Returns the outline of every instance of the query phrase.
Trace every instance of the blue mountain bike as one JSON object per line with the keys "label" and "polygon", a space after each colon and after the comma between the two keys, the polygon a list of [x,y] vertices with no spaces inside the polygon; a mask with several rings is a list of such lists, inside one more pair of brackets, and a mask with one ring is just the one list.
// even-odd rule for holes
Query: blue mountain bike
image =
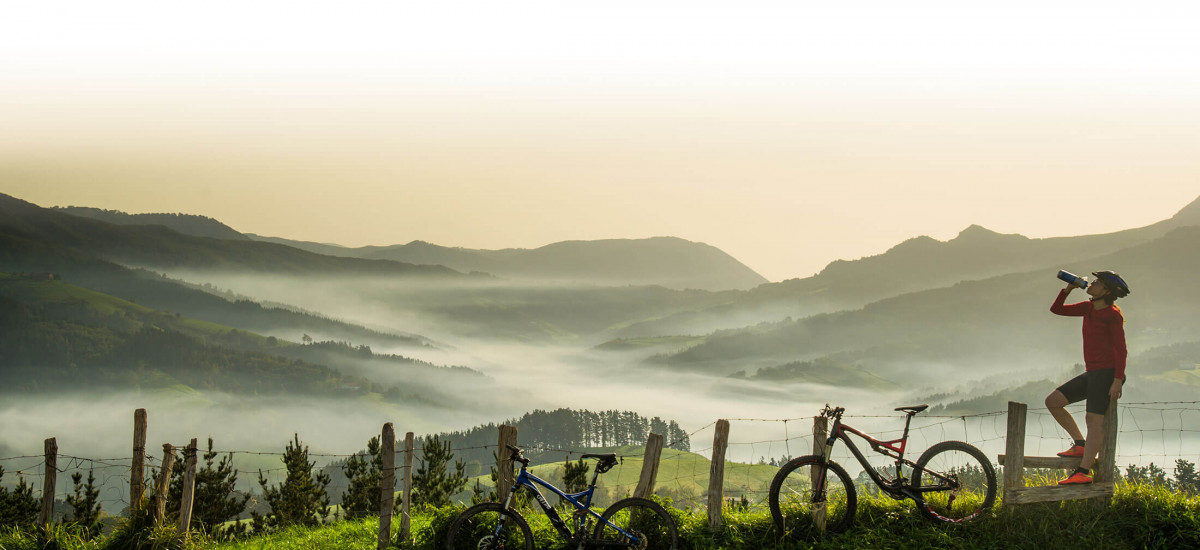
{"label": "blue mountain bike", "polygon": [[[591,502],[599,475],[610,470],[618,462],[615,454],[583,454],[581,459],[598,459],[593,477],[587,490],[579,493],[568,494],[528,472],[529,461],[518,447],[508,446],[512,459],[522,465],[514,486],[504,503],[483,503],[470,507],[458,516],[450,526],[446,546],[447,550],[535,550],[533,535],[525,518],[511,507],[516,492],[522,489],[530,491],[569,550],[598,549],[675,550],[678,543],[675,521],[662,506],[648,499],[632,497],[619,500],[600,514],[591,509]],[[545,487],[575,508],[569,519],[574,530],[547,501],[535,484]]]}

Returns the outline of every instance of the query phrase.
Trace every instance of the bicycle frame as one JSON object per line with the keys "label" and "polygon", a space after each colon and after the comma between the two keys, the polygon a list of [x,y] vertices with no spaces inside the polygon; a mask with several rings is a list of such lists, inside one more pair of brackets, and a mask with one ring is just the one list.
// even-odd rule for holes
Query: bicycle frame
{"label": "bicycle frame", "polygon": [[[528,472],[523,466],[505,503],[505,509],[510,507],[518,489],[522,487],[533,492],[536,500],[555,528],[563,539],[574,542],[587,535],[584,521],[586,516],[579,512],[585,512],[614,529],[635,544],[641,541],[636,536],[605,520],[591,508],[591,501],[595,490],[599,472],[595,473],[588,489],[580,493],[567,494],[546,481]],[[550,505],[536,485],[545,487],[574,506],[576,510],[576,532],[573,534],[556,509]],[[496,530],[497,536],[503,526],[503,520]]]}
{"label": "bicycle frame", "polygon": [[[916,471],[916,464],[904,457],[912,416],[910,413],[907,417],[903,436],[899,439],[887,441],[878,440],[852,427],[842,424],[840,416],[835,419],[826,442],[823,460],[828,462],[834,443],[838,440],[843,441],[874,483],[887,493],[912,499],[919,503],[924,500],[923,493],[952,489],[955,481],[937,472],[922,468],[922,472],[935,477],[943,483],[936,485],[924,485],[920,487],[912,487],[906,483],[902,466],[906,465]],[[895,459],[896,478],[892,480],[885,479],[869,464],[868,460],[853,442],[848,434],[853,434],[865,439],[876,453]],[[824,479],[818,479],[818,487],[824,487]]]}

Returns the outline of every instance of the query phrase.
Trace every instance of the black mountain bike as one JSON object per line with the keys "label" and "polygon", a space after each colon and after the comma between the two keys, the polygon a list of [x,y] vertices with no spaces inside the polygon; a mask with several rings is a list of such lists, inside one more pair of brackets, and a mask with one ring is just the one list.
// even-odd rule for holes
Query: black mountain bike
{"label": "black mountain bike", "polygon": [[[521,449],[510,445],[511,459],[522,464],[520,473],[504,504],[484,503],[473,506],[459,515],[450,526],[446,546],[447,550],[534,550],[533,535],[527,522],[519,512],[510,508],[515,492],[523,488],[531,492],[566,545],[571,550],[600,549],[673,550],[678,547],[677,530],[674,520],[664,508],[652,500],[632,497],[617,501],[600,514],[591,509],[591,502],[599,475],[611,469],[618,462],[615,454],[583,454],[582,459],[599,459],[588,490],[578,493],[568,494],[528,472],[529,459],[524,458]],[[548,489],[576,508],[568,518],[574,527],[574,531],[539,491],[535,483]]]}
{"label": "black mountain bike", "polygon": [[[843,467],[828,458],[835,441],[843,441],[871,479],[884,493],[898,500],[913,499],[923,516],[938,522],[958,523],[970,521],[992,506],[996,495],[996,476],[992,464],[979,449],[964,442],[948,441],[937,443],[924,452],[915,463],[903,457],[912,417],[929,407],[925,405],[900,407],[894,410],[908,413],[903,438],[889,441],[877,440],[841,422],[844,407],[830,408],[827,404],[820,414],[833,420],[823,454],[802,456],[786,463],[775,476],[769,492],[769,504],[776,527],[784,537],[815,538],[843,531],[853,523],[857,502],[855,484]],[[848,436],[850,432],[865,439],[873,451],[895,459],[895,477],[886,468],[874,469]]]}

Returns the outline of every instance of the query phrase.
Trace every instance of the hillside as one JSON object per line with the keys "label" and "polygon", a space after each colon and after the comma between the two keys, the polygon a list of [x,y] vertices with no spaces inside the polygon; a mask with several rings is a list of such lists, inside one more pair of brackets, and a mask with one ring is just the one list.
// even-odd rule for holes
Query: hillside
{"label": "hillside", "polygon": [[1120,303],[1128,319],[1127,337],[1132,351],[1193,340],[1200,331],[1200,318],[1195,317],[1193,304],[1200,303],[1200,288],[1178,284],[1178,274],[1200,270],[1200,227],[1181,227],[1158,239],[1106,255],[1069,264],[1049,264],[1038,270],[961,283],[946,288],[910,293],[874,302],[858,309],[713,333],[701,344],[652,361],[675,368],[724,374],[752,365],[756,368],[857,350],[867,370],[890,380],[902,376],[913,382],[936,380],[951,364],[957,368],[1050,365],[1068,365],[1078,360],[1078,325],[1052,315],[1046,310],[1062,285],[1052,277],[1059,267],[1085,273],[1093,269],[1110,268],[1126,274],[1134,293]]}
{"label": "hillside", "polygon": [[458,273],[440,266],[418,266],[390,261],[376,261],[325,256],[281,245],[247,240],[226,240],[182,234],[162,225],[119,225],[42,208],[0,193],[0,237],[23,240],[32,245],[48,246],[55,245],[124,265],[176,269],[215,270],[240,270],[263,273],[321,273],[333,275],[369,275],[447,277],[463,277]]}
{"label": "hillside", "polygon": [[174,213],[152,213],[130,214],[119,211],[84,207],[68,206],[70,207],[53,207],[51,210],[77,216],[98,220],[117,225],[161,225],[183,234],[201,237],[236,240],[248,240],[248,238],[230,227],[214,219],[203,216]]}
{"label": "hillside", "polygon": [[[442,388],[472,381],[487,382],[480,373],[461,367],[445,368],[395,355],[383,356],[373,354],[369,347],[330,342],[301,345],[163,311],[45,277],[0,273],[0,373],[5,391],[93,388],[98,385],[114,388],[146,388],[182,387],[246,394],[299,394],[355,396],[377,393],[390,400],[454,403]],[[397,377],[415,381],[397,389]],[[378,372],[390,373],[381,382]]]}

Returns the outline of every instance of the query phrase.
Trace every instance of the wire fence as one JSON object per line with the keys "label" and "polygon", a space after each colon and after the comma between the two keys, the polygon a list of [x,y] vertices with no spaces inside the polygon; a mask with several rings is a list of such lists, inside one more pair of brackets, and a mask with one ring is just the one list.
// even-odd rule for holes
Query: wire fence
{"label": "wire fence", "polygon": [[[731,418],[723,475],[723,492],[730,506],[752,509],[766,507],[770,482],[778,468],[792,458],[813,453],[813,416],[777,419]],[[1117,468],[1154,463],[1170,472],[1177,459],[1200,464],[1200,401],[1122,403],[1119,412]],[[655,494],[671,499],[676,507],[695,510],[707,508],[715,421],[686,434],[693,447],[689,452],[665,452],[683,439],[663,443],[664,452],[658,464]],[[923,450],[940,441],[961,440],[980,448],[991,460],[1004,451],[1007,428],[1007,410],[963,415],[916,414],[909,428],[906,457],[914,460]],[[55,499],[62,502],[75,491],[71,476],[78,473],[83,484],[93,474],[102,509],[112,515],[128,509],[133,457],[95,458],[58,453]],[[620,462],[598,480],[595,502],[603,505],[632,494],[641,479],[643,448],[626,445],[624,453],[617,453]],[[1030,408],[1027,413],[1025,452],[1026,456],[1050,456],[1066,447],[1068,437],[1046,408]],[[250,483],[274,486],[286,481],[285,452],[197,448],[198,462],[207,452],[246,465],[249,457],[277,457],[280,465],[267,468],[239,468],[239,475],[251,474]],[[27,454],[0,458],[6,485],[20,478],[33,487],[34,497],[41,499],[46,464],[44,455]],[[844,415],[843,423],[857,428],[880,440],[900,439],[904,433],[904,413],[884,415]],[[577,460],[595,449],[535,445],[539,458],[560,454],[564,461]],[[501,456],[498,445],[450,446],[455,456]],[[334,468],[352,457],[367,457],[365,450],[346,454],[308,452],[309,459],[324,459],[326,468]],[[551,466],[535,468],[536,475],[562,488],[562,462],[546,460]],[[836,446],[832,457],[855,476],[862,470],[846,449]],[[153,485],[163,457],[147,454],[143,479],[148,487]],[[873,467],[894,467],[894,459],[868,452],[867,446],[859,445]],[[411,459],[413,473],[423,468],[424,446],[414,445]],[[392,472],[402,476],[407,468],[402,440],[396,449],[398,459]],[[477,474],[483,485],[490,486],[488,461],[479,460]],[[1078,419],[1082,404],[1067,407]],[[180,455],[187,444],[174,446]]]}

